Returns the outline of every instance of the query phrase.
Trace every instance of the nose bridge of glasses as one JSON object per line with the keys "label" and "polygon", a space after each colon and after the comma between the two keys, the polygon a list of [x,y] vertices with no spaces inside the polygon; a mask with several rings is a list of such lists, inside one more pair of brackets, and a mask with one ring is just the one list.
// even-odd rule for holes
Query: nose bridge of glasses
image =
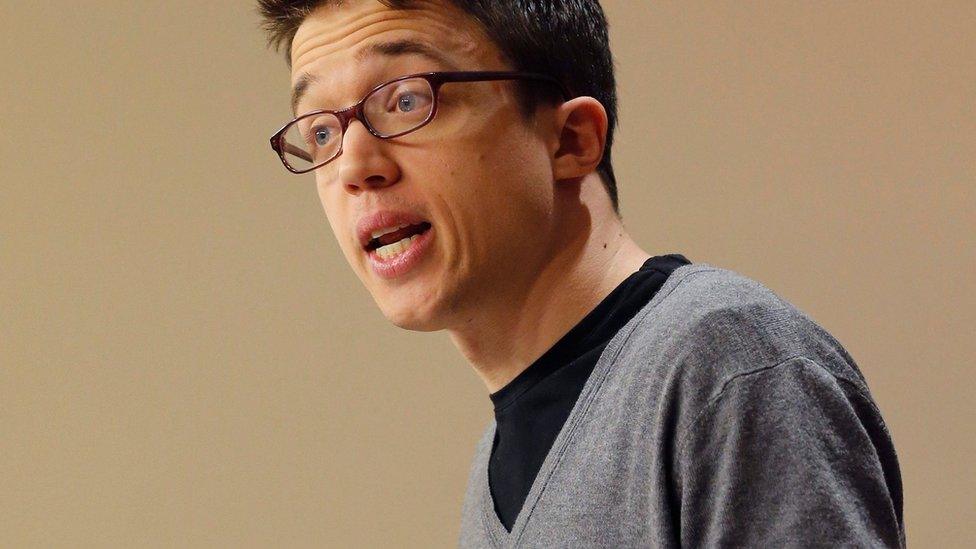
{"label": "nose bridge of glasses", "polygon": [[368,96],[356,104],[341,110],[333,112],[340,122],[340,126],[343,136],[348,132],[351,123],[355,120],[359,121],[368,132],[375,136],[379,136],[367,118],[365,110],[366,101],[370,98]]}

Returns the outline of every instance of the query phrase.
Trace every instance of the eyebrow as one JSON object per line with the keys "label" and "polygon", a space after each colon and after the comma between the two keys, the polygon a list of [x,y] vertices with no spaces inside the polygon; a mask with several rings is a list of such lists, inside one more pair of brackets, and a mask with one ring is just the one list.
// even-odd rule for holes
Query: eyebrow
{"label": "eyebrow", "polygon": [[299,78],[292,91],[291,105],[292,111],[295,115],[298,104],[307,92],[310,85],[319,81],[317,77],[304,72]]}
{"label": "eyebrow", "polygon": [[[355,54],[354,61],[356,65],[361,65],[369,58],[378,56],[393,57],[408,55],[419,55],[451,70],[457,70],[455,64],[433,48],[425,43],[407,39],[393,41],[379,42],[368,45]],[[292,91],[291,106],[293,113],[296,113],[298,104],[307,93],[311,85],[320,81],[317,76],[304,72],[298,79]]]}

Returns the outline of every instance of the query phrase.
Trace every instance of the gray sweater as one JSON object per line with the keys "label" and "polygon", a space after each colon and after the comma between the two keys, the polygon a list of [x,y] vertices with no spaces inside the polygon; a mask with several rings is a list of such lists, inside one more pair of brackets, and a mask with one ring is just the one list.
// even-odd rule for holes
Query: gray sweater
{"label": "gray sweater", "polygon": [[699,263],[677,268],[651,301],[609,342],[541,467],[510,533],[497,518],[488,486],[488,460],[496,426],[492,419],[477,445],[462,511],[459,547],[774,547],[821,546],[904,547],[901,480],[892,440],[855,362],[835,339],[811,319],[758,282],[727,270]]}

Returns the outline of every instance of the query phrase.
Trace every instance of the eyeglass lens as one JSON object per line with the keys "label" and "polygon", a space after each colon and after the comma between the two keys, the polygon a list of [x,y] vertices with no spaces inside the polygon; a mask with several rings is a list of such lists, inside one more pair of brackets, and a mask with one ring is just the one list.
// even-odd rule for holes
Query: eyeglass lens
{"label": "eyeglass lens", "polygon": [[[391,137],[403,134],[419,127],[428,121],[434,109],[434,93],[428,81],[423,78],[413,78],[389,83],[371,92],[363,104],[363,115],[373,132],[382,137]],[[341,150],[343,134],[341,121],[335,114],[321,113],[300,118],[291,124],[283,136],[282,150],[287,164],[298,171],[306,170],[329,161],[336,157]]]}

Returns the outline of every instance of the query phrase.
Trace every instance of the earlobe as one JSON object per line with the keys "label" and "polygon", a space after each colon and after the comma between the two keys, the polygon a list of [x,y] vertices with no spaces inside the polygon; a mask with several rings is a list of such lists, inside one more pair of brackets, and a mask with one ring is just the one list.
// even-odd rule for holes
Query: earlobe
{"label": "earlobe", "polygon": [[559,180],[580,178],[596,170],[602,159],[605,145],[608,122],[606,111],[599,101],[591,97],[578,97],[559,105],[555,114],[558,138],[552,160],[555,179]]}

